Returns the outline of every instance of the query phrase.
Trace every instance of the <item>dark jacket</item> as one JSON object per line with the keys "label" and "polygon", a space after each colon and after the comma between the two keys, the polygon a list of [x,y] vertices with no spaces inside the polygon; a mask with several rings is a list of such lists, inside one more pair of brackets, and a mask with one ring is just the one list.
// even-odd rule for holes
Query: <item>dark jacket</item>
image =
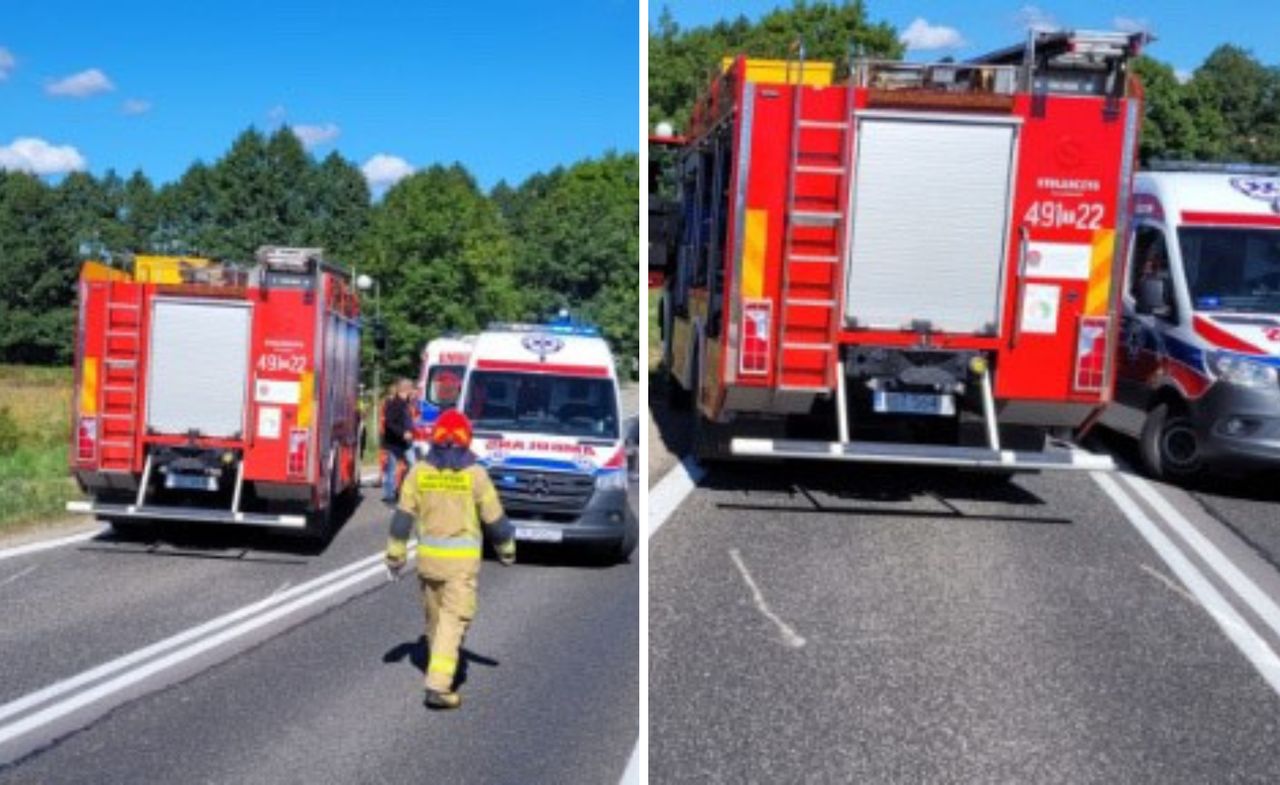
{"label": "dark jacket", "polygon": [[398,396],[394,396],[388,400],[384,409],[384,417],[382,439],[382,447],[400,450],[405,449],[410,445],[404,438],[404,433],[413,431],[413,419],[411,409],[411,402]]}

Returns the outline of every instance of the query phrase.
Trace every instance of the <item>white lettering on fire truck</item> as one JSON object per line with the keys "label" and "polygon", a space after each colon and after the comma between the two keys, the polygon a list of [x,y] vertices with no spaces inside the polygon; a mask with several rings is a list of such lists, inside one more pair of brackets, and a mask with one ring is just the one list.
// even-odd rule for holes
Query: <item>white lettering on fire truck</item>
{"label": "white lettering on fire truck", "polygon": [[1072,206],[1059,201],[1043,200],[1032,203],[1022,218],[1025,224],[1033,227],[1050,228],[1068,227],[1084,231],[1100,230],[1105,209],[1103,203],[1087,202]]}
{"label": "white lettering on fire truck", "polygon": [[1057,193],[1098,193],[1102,190],[1100,181],[1088,179],[1047,177],[1038,177],[1036,186],[1041,189]]}
{"label": "white lettering on fire truck", "polygon": [[307,361],[305,355],[299,354],[289,354],[269,353],[261,355],[257,364],[257,370],[265,372],[282,372],[300,374],[305,370]]}

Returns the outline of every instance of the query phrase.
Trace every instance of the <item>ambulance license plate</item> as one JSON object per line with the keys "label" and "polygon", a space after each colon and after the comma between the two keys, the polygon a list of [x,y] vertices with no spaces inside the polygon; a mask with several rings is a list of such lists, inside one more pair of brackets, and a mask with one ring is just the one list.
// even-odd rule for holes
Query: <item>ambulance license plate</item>
{"label": "ambulance license plate", "polygon": [[940,395],[875,391],[873,401],[874,412],[885,413],[942,416],[949,416],[955,413],[953,395]]}
{"label": "ambulance license plate", "polygon": [[563,532],[559,528],[545,527],[515,526],[515,539],[521,541],[558,543],[563,541]]}

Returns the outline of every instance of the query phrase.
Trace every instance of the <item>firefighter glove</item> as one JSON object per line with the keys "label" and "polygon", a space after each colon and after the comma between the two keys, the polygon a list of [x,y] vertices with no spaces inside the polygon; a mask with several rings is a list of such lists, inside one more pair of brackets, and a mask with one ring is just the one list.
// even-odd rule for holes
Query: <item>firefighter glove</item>
{"label": "firefighter glove", "polygon": [[504,566],[508,566],[514,563],[516,559],[516,544],[515,540],[510,538],[500,542],[494,547],[499,560]]}

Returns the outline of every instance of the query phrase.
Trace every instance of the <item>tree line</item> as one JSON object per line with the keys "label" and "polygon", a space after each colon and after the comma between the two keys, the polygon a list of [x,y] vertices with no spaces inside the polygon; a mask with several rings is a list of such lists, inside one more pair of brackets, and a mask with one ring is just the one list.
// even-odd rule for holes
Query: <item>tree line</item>
{"label": "tree line", "polygon": [[[1143,80],[1146,102],[1139,156],[1144,163],[1154,159],[1280,163],[1280,65],[1265,65],[1248,51],[1230,44],[1219,45],[1192,73],[1180,73],[1158,58],[1159,41],[1151,47],[1157,56],[1140,56],[1133,69]],[[686,127],[690,107],[725,57],[744,53],[754,57],[786,58],[796,38],[804,38],[808,58],[846,63],[853,50],[868,56],[896,59],[905,55],[896,30],[890,24],[870,21],[865,2],[832,3],[799,1],[770,12],[754,22],[743,16],[705,26],[681,28],[665,7],[649,37],[650,122],[672,121],[678,130]]]}
{"label": "tree line", "polygon": [[0,363],[63,364],[70,362],[75,314],[75,283],[81,261],[92,257],[121,261],[121,253],[192,254],[239,262],[251,262],[255,249],[264,244],[324,247],[329,258],[374,276],[380,283],[381,311],[388,328],[387,368],[394,374],[413,374],[424,342],[449,330],[473,331],[493,320],[543,319],[563,307],[601,326],[622,362],[638,353],[639,166],[635,155],[610,153],[532,176],[517,186],[501,182],[487,194],[461,164],[429,166],[398,182],[376,203],[359,168],[335,152],[316,160],[287,127],[268,134],[251,128],[240,134],[223,156],[211,164],[194,163],[175,181],[157,188],[141,171],[123,178],[111,170],[100,176],[75,171],[55,184],[25,173],[0,170]]}

